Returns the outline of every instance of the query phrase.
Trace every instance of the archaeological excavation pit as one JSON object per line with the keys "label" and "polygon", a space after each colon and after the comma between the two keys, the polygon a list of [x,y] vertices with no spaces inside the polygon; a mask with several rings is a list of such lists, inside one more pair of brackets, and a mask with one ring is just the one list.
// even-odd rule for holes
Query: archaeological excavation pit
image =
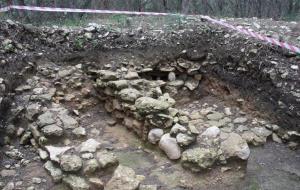
{"label": "archaeological excavation pit", "polygon": [[[299,58],[272,47],[233,35],[231,42],[222,36],[220,31],[209,26],[202,26],[201,32],[195,33],[191,30],[181,31],[175,35],[171,32],[157,40],[155,34],[146,34],[143,42],[140,32],[132,36],[126,33],[112,33],[94,29],[88,39],[86,30],[69,32],[69,41],[63,41],[57,48],[51,43],[41,44],[36,51],[24,57],[13,57],[14,53],[22,52],[16,44],[21,43],[30,45],[30,40],[11,42],[16,52],[2,55],[6,61],[22,65],[14,76],[19,78],[18,83],[10,83],[11,68],[4,64],[0,67],[8,69],[0,83],[6,90],[1,101],[6,102],[5,111],[3,102],[0,111],[6,113],[3,139],[1,175],[7,184],[13,176],[25,182],[19,185],[21,189],[26,189],[32,183],[46,189],[122,189],[125,183],[127,189],[222,189],[226,187],[230,189],[250,189],[259,184],[267,189],[275,189],[289,185],[293,187],[299,186],[297,172],[300,172],[299,143],[300,109],[299,102],[299,70],[292,69],[288,64],[299,64]],[[48,41],[60,39],[65,34],[61,31],[41,30]],[[78,47],[77,38],[86,40]],[[98,41],[99,36],[106,36]],[[27,34],[35,36],[35,32]]]}

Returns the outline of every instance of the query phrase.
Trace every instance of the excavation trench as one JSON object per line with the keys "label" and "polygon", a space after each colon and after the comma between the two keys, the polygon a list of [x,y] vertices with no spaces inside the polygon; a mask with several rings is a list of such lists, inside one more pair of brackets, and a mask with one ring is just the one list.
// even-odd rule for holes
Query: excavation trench
{"label": "excavation trench", "polygon": [[[243,162],[243,155],[230,155],[226,150],[216,158],[207,156],[209,161],[214,160],[212,165],[203,166],[193,159],[191,155],[172,163],[162,176],[154,168],[150,173],[151,181],[163,181],[162,187],[174,188],[180,178],[182,183],[192,180],[192,185],[182,185],[194,189],[209,188],[216,189],[220,188],[217,184],[211,185],[200,185],[198,175],[193,173],[198,172],[207,180],[211,179],[209,173],[222,181],[220,185],[222,186],[228,183],[233,183],[234,188],[279,188],[289,184],[297,185],[298,174],[286,174],[286,166],[278,167],[275,161],[266,167],[259,164],[257,160],[265,160],[276,155],[279,159],[286,159],[288,164],[297,168],[292,173],[299,171],[298,164],[300,160],[298,156],[291,160],[274,152],[285,152],[291,155],[296,153],[286,149],[286,145],[276,144],[280,142],[289,142],[285,135],[291,123],[298,125],[297,118],[280,120],[285,115],[280,111],[275,113],[273,109],[278,109],[266,94],[278,92],[272,86],[269,81],[259,82],[250,77],[248,78],[244,75],[236,75],[230,72],[222,71],[217,66],[209,69],[205,66],[217,64],[212,61],[210,62],[204,52],[198,53],[192,58],[181,52],[168,53],[160,56],[152,50],[147,50],[139,52],[121,51],[117,53],[106,52],[97,56],[93,53],[82,59],[89,65],[84,69],[95,83],[95,88],[99,98],[103,103],[104,108],[112,117],[114,122],[109,121],[110,125],[117,125],[111,129],[115,134],[118,127],[128,130],[139,138],[146,151],[152,151],[175,160],[171,154],[162,149],[158,139],[153,141],[149,136],[152,130],[163,129],[165,135],[169,133],[175,138],[180,146],[181,151],[188,152],[197,148],[218,149],[224,139],[228,138],[228,134],[238,134],[252,149],[248,163]],[[131,153],[119,154],[125,163],[141,172],[146,172],[135,164],[144,165],[148,168],[154,164],[153,160],[138,154],[133,157]],[[172,110],[154,110],[146,112],[144,106],[150,109],[148,103],[155,100],[161,100],[160,105],[166,101],[179,113],[172,115]],[[217,126],[221,130],[220,134],[221,142],[214,142],[214,137],[207,137],[200,135],[206,132],[208,128]],[[188,129],[182,133],[188,135],[182,139],[177,134],[172,133],[172,127],[176,123]],[[269,184],[264,180],[275,180],[279,175],[282,180]],[[139,101],[147,104],[137,108]],[[151,97],[151,99],[140,100],[141,97]],[[291,138],[297,142],[297,135]],[[269,172],[274,172],[274,175],[268,175]],[[120,66],[119,59],[123,59]],[[170,182],[170,178],[177,179]],[[235,172],[226,173],[227,170]],[[174,172],[173,176],[168,172]],[[198,52],[194,49],[189,51]],[[266,144],[262,149],[256,147],[261,147]],[[190,125],[196,128],[191,129]],[[248,154],[244,152],[240,154]]]}
{"label": "excavation trench", "polygon": [[[142,44],[140,48],[127,46],[127,42],[138,43],[125,37],[114,39],[117,35],[108,40],[108,44],[116,48],[108,48],[101,45],[81,53],[55,53],[46,56],[34,56],[23,62],[30,62],[30,66],[18,68],[28,74],[21,75],[20,84],[13,84],[6,95],[13,103],[6,120],[7,126],[5,142],[14,146],[5,146],[1,155],[5,164],[0,167],[17,171],[16,179],[24,181],[20,188],[26,189],[32,177],[41,176],[47,180],[38,187],[54,189],[73,187],[69,177],[74,174],[87,183],[91,189],[97,189],[100,182],[92,180],[101,179],[104,184],[108,184],[118,164],[133,168],[137,174],[146,176],[141,185],[156,185],[160,190],[177,189],[288,189],[299,189],[300,163],[299,150],[289,150],[297,148],[299,141],[299,127],[300,121],[297,79],[288,78],[284,72],[273,73],[274,60],[289,60],[274,50],[259,44],[250,44],[241,53],[241,41],[237,40],[230,44],[216,33],[204,33],[199,36],[187,35],[175,42],[173,38],[169,39],[170,44]],[[53,147],[68,148],[59,155],[71,155],[82,161],[82,168],[74,170],[66,169],[61,157],[53,157]],[[103,157],[109,160],[105,167],[93,169],[86,167],[94,157],[99,162]],[[53,167],[62,172],[59,176],[49,168],[49,163],[53,163]],[[15,175],[8,175],[3,178],[5,183],[10,181]],[[293,85],[291,93],[284,88],[287,83]],[[4,77],[9,85],[8,71]],[[296,73],[287,69],[291,76]],[[18,169],[20,162],[25,166]],[[36,160],[31,163],[25,160]],[[8,109],[3,106],[0,110]]]}

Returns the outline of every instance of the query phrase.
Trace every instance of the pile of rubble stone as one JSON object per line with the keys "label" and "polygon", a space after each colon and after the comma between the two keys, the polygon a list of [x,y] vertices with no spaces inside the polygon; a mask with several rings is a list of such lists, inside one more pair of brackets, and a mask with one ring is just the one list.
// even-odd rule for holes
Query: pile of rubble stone
{"label": "pile of rubble stone", "polygon": [[[175,63],[171,63],[168,67],[160,67],[158,71],[154,71],[152,68],[145,68],[127,69],[123,67],[114,71],[108,70],[90,70],[89,72],[98,76],[96,83],[96,87],[101,99],[105,101],[105,107],[107,111],[113,115],[116,120],[122,123],[130,130],[134,131],[139,137],[153,144],[158,144],[160,149],[164,151],[169,158],[173,160],[181,159],[182,166],[195,171],[201,171],[209,169],[216,164],[226,164],[228,160],[235,159],[247,160],[250,154],[248,143],[255,145],[261,145],[267,142],[267,138],[272,136],[272,139],[277,142],[282,143],[282,138],[288,140],[291,134],[281,135],[281,139],[278,135],[279,126],[260,120],[254,120],[250,122],[243,112],[240,111],[236,117],[232,119],[232,114],[230,108],[225,108],[224,113],[214,110],[214,108],[207,108],[197,112],[190,113],[186,111],[175,108],[176,104],[175,98],[178,92],[187,91],[191,93],[198,88],[202,78],[200,73],[198,64],[184,59],[178,59]],[[160,76],[151,76],[151,73],[162,73]],[[111,123],[113,126],[116,122]]]}
{"label": "pile of rubble stone", "polygon": [[[16,164],[6,164],[5,169],[1,170],[1,177],[14,176],[17,169],[28,164],[31,160],[25,158],[19,148],[11,145],[17,136],[20,140],[20,144],[37,152],[40,159],[45,162],[44,167],[56,183],[62,182],[72,189],[145,189],[156,189],[155,185],[151,186],[140,185],[144,177],[136,174],[131,168],[120,165],[118,159],[112,151],[105,148],[95,139],[87,138],[87,129],[82,125],[80,115],[81,109],[90,106],[95,106],[95,102],[85,101],[84,97],[90,94],[93,89],[86,87],[94,85],[98,93],[97,98],[104,100],[105,109],[114,116],[115,120],[110,122],[109,125],[114,125],[118,122],[135,132],[138,136],[152,144],[157,145],[172,160],[180,160],[182,166],[196,172],[207,170],[218,164],[225,164],[232,159],[247,160],[250,154],[249,145],[264,145],[269,138],[278,143],[287,142],[291,148],[295,148],[299,145],[298,141],[300,134],[295,131],[282,132],[281,127],[264,120],[251,117],[241,110],[233,110],[228,107],[221,108],[216,105],[202,104],[196,111],[186,110],[177,107],[176,101],[181,95],[188,96],[198,91],[203,77],[209,77],[204,71],[203,67],[219,64],[215,61],[201,61],[212,55],[211,53],[202,57],[201,52],[185,51],[189,60],[179,58],[156,67],[143,67],[143,64],[138,63],[124,67],[119,65],[116,69],[110,68],[106,70],[89,70],[85,74],[80,63],[74,66],[66,65],[59,67],[53,63],[46,67],[37,66],[37,74],[13,90],[16,94],[11,117],[22,122],[16,125],[10,123],[6,128],[5,144],[7,149],[4,154],[10,158],[17,160]],[[21,52],[25,49],[12,40],[3,40],[3,55]],[[0,104],[8,82],[7,78],[0,78]],[[98,35],[97,30],[79,32],[91,41]],[[76,109],[71,110],[64,106],[64,102],[76,102]],[[101,180],[101,172],[108,173],[113,176],[106,182]],[[61,37],[67,33],[54,30],[53,36]],[[115,34],[107,34],[110,38],[106,40],[112,42]],[[257,55],[258,49],[252,49],[250,53]],[[11,183],[7,183],[6,189],[13,189]],[[97,76],[97,81],[88,80],[95,75]],[[243,72],[249,72],[245,68],[237,67]],[[298,68],[293,67],[293,73],[298,72]],[[289,74],[283,73],[282,79]],[[80,92],[75,93],[72,89],[76,89]],[[229,67],[235,63],[228,62]],[[38,32],[31,31],[35,36]],[[72,32],[74,38],[78,35]],[[287,82],[278,81],[283,84],[287,84]],[[50,37],[46,40],[55,40]],[[56,41],[52,41],[52,43],[57,45]],[[63,37],[63,41],[69,40]],[[194,62],[190,60],[202,60]],[[277,65],[277,61],[271,63]],[[270,66],[270,70],[276,71]],[[51,30],[47,34],[51,35]],[[238,102],[243,102],[242,98]]]}
{"label": "pile of rubble stone", "polygon": [[[143,69],[138,72],[134,71],[129,71],[125,68],[122,70],[114,72],[109,70],[100,70],[95,72],[99,75],[99,77],[96,82],[96,87],[101,94],[101,98],[105,100],[105,107],[107,111],[113,114],[116,119],[122,120],[124,125],[129,129],[134,131],[139,136],[145,140],[148,139],[153,144],[159,143],[160,148],[165,151],[170,159],[179,159],[181,156],[181,147],[185,147],[193,143],[198,132],[192,125],[189,125],[188,113],[180,111],[174,107],[176,101],[168,94],[175,94],[184,87],[194,91],[198,86],[202,76],[198,72],[196,75],[192,75],[185,81],[176,79],[175,69],[171,69],[168,75],[169,81],[166,82],[162,80],[150,80],[144,79],[139,76],[152,71],[151,67]],[[181,66],[187,63],[179,63]]]}
{"label": "pile of rubble stone", "polygon": [[[35,76],[29,79],[23,84],[16,88],[17,97],[21,100],[18,104],[17,108],[12,110],[14,116],[22,119],[23,125],[9,125],[7,128],[7,135],[4,140],[7,145],[11,144],[16,136],[20,139],[19,143],[26,147],[33,147],[33,151],[38,153],[38,157],[33,159],[41,160],[45,162],[44,167],[47,172],[51,176],[54,183],[62,183],[74,190],[81,189],[103,189],[105,184],[105,189],[110,190],[121,189],[154,188],[150,185],[139,185],[144,180],[144,176],[136,175],[133,169],[119,164],[118,159],[114,153],[102,147],[100,143],[92,138],[85,140],[87,135],[86,128],[82,127],[76,116],[62,105],[59,101],[70,101],[75,98],[75,94],[71,97],[67,96],[67,91],[61,89],[64,83],[69,83],[71,89],[79,87],[78,81],[85,81],[80,65],[61,70],[41,67],[37,68],[40,76],[47,76],[48,80],[42,77]],[[29,164],[32,160],[26,160],[24,155],[19,149],[14,146],[8,146],[8,150],[4,154],[13,159],[18,160],[18,164],[12,165],[7,165],[5,170],[1,170],[1,177],[7,177],[15,175],[18,168]],[[100,177],[107,174],[112,175],[111,179],[106,183],[102,181]],[[11,189],[19,184],[9,183],[3,189]],[[81,86],[81,96],[87,95],[87,89]],[[74,144],[71,139],[79,139],[80,144]],[[47,80],[57,81],[55,86]],[[41,178],[37,178],[38,181],[42,182]],[[78,115],[79,111],[73,110]],[[84,107],[81,104],[80,108]]]}

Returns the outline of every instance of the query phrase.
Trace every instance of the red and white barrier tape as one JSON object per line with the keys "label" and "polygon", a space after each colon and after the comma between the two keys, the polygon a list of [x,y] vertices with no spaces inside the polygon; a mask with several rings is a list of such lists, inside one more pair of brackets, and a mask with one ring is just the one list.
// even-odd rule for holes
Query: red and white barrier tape
{"label": "red and white barrier tape", "polygon": [[[36,11],[47,12],[63,12],[82,13],[91,13],[110,14],[118,14],[137,15],[146,15],[161,16],[165,16],[170,15],[169,13],[165,13],[149,12],[144,12],[120,11],[104,10],[86,9],[82,9],[64,8],[60,8],[44,7],[26,6],[18,6],[13,5],[3,8],[1,8],[5,10],[2,11],[3,12],[7,11],[11,9],[24,10]],[[0,12],[1,12],[1,9],[0,8]]]}
{"label": "red and white barrier tape", "polygon": [[10,10],[11,7],[9,6],[10,7],[6,7],[0,8],[0,14],[2,12],[6,12]]}
{"label": "red and white barrier tape", "polygon": [[279,41],[279,40],[272,38],[266,36],[249,30],[247,29],[237,27],[222,21],[213,19],[212,18],[207,16],[205,16],[201,17],[213,23],[214,23],[239,32],[260,40],[270,43],[274,45],[279,46],[283,48],[287,49],[293,52],[300,54],[300,48],[297,47],[288,43]]}
{"label": "red and white barrier tape", "polygon": [[[179,15],[177,14],[165,13],[149,12],[145,12],[123,11],[102,10],[88,9],[83,9],[61,8],[44,7],[26,6],[21,6],[11,5],[11,6],[0,8],[0,12],[6,12],[10,10],[10,9],[25,10],[33,11],[50,12],[62,12],[83,13],[89,13],[110,14],[117,14],[138,15],[158,16]],[[289,50],[296,53],[300,54],[300,48],[285,42],[280,42],[279,40],[262,35],[246,29],[240,28],[219,20],[216,20],[208,16],[202,16],[200,17],[211,22],[225,27],[247,35],[252,37],[269,43]]]}

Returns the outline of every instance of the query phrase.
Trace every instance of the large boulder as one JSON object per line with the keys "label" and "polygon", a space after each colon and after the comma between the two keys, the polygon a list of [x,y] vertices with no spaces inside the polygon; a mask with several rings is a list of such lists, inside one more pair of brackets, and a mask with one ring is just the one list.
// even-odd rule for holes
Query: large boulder
{"label": "large boulder", "polygon": [[56,124],[52,124],[50,125],[44,126],[41,131],[42,131],[45,136],[50,137],[58,137],[62,136],[63,132],[63,129],[57,125]]}
{"label": "large boulder", "polygon": [[133,79],[138,79],[139,77],[138,73],[136,72],[130,71],[123,77],[126,79],[132,80]]}
{"label": "large boulder", "polygon": [[144,115],[161,112],[166,111],[170,106],[170,104],[166,102],[157,100],[149,97],[141,97],[135,101],[135,107],[136,107],[138,112],[142,115]]}
{"label": "large boulder", "polygon": [[234,133],[230,133],[227,138],[223,141],[221,143],[221,148],[225,155],[226,159],[233,158],[239,158],[243,160],[247,160],[248,159],[250,154],[250,150],[246,141],[238,134]]}
{"label": "large boulder", "polygon": [[195,172],[199,172],[211,168],[218,158],[218,155],[215,149],[201,148],[196,148],[192,149],[189,149],[183,152],[182,155],[181,163],[183,167],[187,168]]}
{"label": "large boulder", "polygon": [[224,116],[224,114],[220,112],[215,112],[208,114],[207,117],[210,121],[211,120],[217,121],[223,118]]}
{"label": "large boulder", "polygon": [[70,116],[66,113],[61,113],[63,114],[59,114],[58,116],[62,122],[65,129],[72,129],[77,128],[79,124],[78,124],[77,120]]}
{"label": "large boulder", "polygon": [[268,136],[272,135],[272,131],[269,130],[264,127],[256,127],[250,130],[253,131],[256,135],[260,137],[265,138],[270,137]]}
{"label": "large boulder", "polygon": [[180,158],[181,156],[181,151],[179,145],[177,143],[176,138],[171,137],[169,133],[168,133],[164,135],[163,135],[160,140],[159,143],[159,147],[165,152],[169,159],[174,160],[176,160]]}
{"label": "large boulder", "polygon": [[88,152],[92,153],[96,152],[96,150],[100,148],[100,143],[97,141],[93,139],[89,139],[86,141],[81,143],[80,147],[79,145],[79,150],[81,153]]}
{"label": "large boulder", "polygon": [[159,102],[160,101],[167,102],[170,106],[174,106],[176,102],[172,97],[169,97],[171,96],[167,93],[163,94],[162,96],[158,97]]}
{"label": "large boulder", "polygon": [[184,85],[188,88],[188,89],[192,91],[196,89],[199,85],[200,81],[193,78],[188,79],[187,82],[186,80]]}
{"label": "large boulder", "polygon": [[46,112],[40,115],[37,120],[37,123],[39,127],[44,127],[42,126],[50,125],[56,123],[55,115],[51,112],[50,111],[46,111]]}
{"label": "large boulder", "polygon": [[64,69],[66,70],[61,70],[58,72],[58,76],[59,78],[63,78],[68,76],[72,74],[74,71],[73,69]]}
{"label": "large boulder", "polygon": [[63,183],[65,184],[73,190],[89,190],[90,188],[88,184],[85,180],[84,178],[78,177],[79,176],[69,174],[68,176],[67,174],[67,176],[63,178]]}
{"label": "large boulder", "polygon": [[177,135],[179,133],[186,133],[188,131],[187,128],[177,123],[171,128],[170,133],[172,135]]}
{"label": "large boulder", "polygon": [[121,100],[128,102],[135,102],[136,99],[142,96],[141,92],[133,88],[126,88],[124,89],[119,92],[119,96]]}
{"label": "large boulder", "polygon": [[118,73],[112,71],[106,70],[101,70],[98,72],[100,76],[100,79],[106,81],[117,80],[118,78]]}
{"label": "large boulder", "polygon": [[107,83],[107,87],[108,86],[112,88],[117,90],[121,90],[128,87],[128,81],[126,80],[118,80],[116,81],[111,81]]}
{"label": "large boulder", "polygon": [[70,172],[74,172],[80,170],[82,166],[82,161],[80,157],[76,155],[62,155],[60,159],[60,165],[63,171]]}
{"label": "large boulder", "polygon": [[115,166],[118,165],[119,161],[118,163],[118,158],[116,156],[113,152],[110,152],[105,150],[105,151],[98,152],[96,156],[98,160],[100,168],[106,168],[111,166]]}
{"label": "large boulder", "polygon": [[241,124],[246,122],[248,119],[245,117],[237,117],[239,118],[235,118],[233,121],[233,123],[237,124]]}
{"label": "large boulder", "polygon": [[26,111],[25,117],[30,120],[33,120],[35,116],[39,114],[41,110],[41,105],[38,103],[33,103],[35,104],[31,104],[27,106]]}
{"label": "large boulder", "polygon": [[121,165],[120,164],[114,172],[113,176],[110,180],[106,185],[104,189],[105,190],[137,190],[141,182],[144,178],[144,176],[140,176],[136,175],[133,169]]}
{"label": "large boulder", "polygon": [[205,130],[201,135],[203,137],[211,138],[215,138],[219,136],[221,131],[218,127],[214,126],[212,127],[210,127]]}
{"label": "large boulder", "polygon": [[252,144],[256,146],[262,145],[265,144],[267,139],[265,137],[261,137],[257,136],[254,132],[250,131],[244,131],[241,135],[241,136],[247,143]]}
{"label": "large boulder", "polygon": [[84,174],[91,174],[95,172],[99,167],[99,164],[97,160],[95,159],[91,159],[87,161],[86,161],[84,165],[85,165],[83,169]]}
{"label": "large boulder", "polygon": [[53,182],[57,183],[60,182],[63,176],[63,174],[60,168],[56,167],[51,161],[47,161],[44,165],[44,167],[48,173],[49,173],[53,180]]}

